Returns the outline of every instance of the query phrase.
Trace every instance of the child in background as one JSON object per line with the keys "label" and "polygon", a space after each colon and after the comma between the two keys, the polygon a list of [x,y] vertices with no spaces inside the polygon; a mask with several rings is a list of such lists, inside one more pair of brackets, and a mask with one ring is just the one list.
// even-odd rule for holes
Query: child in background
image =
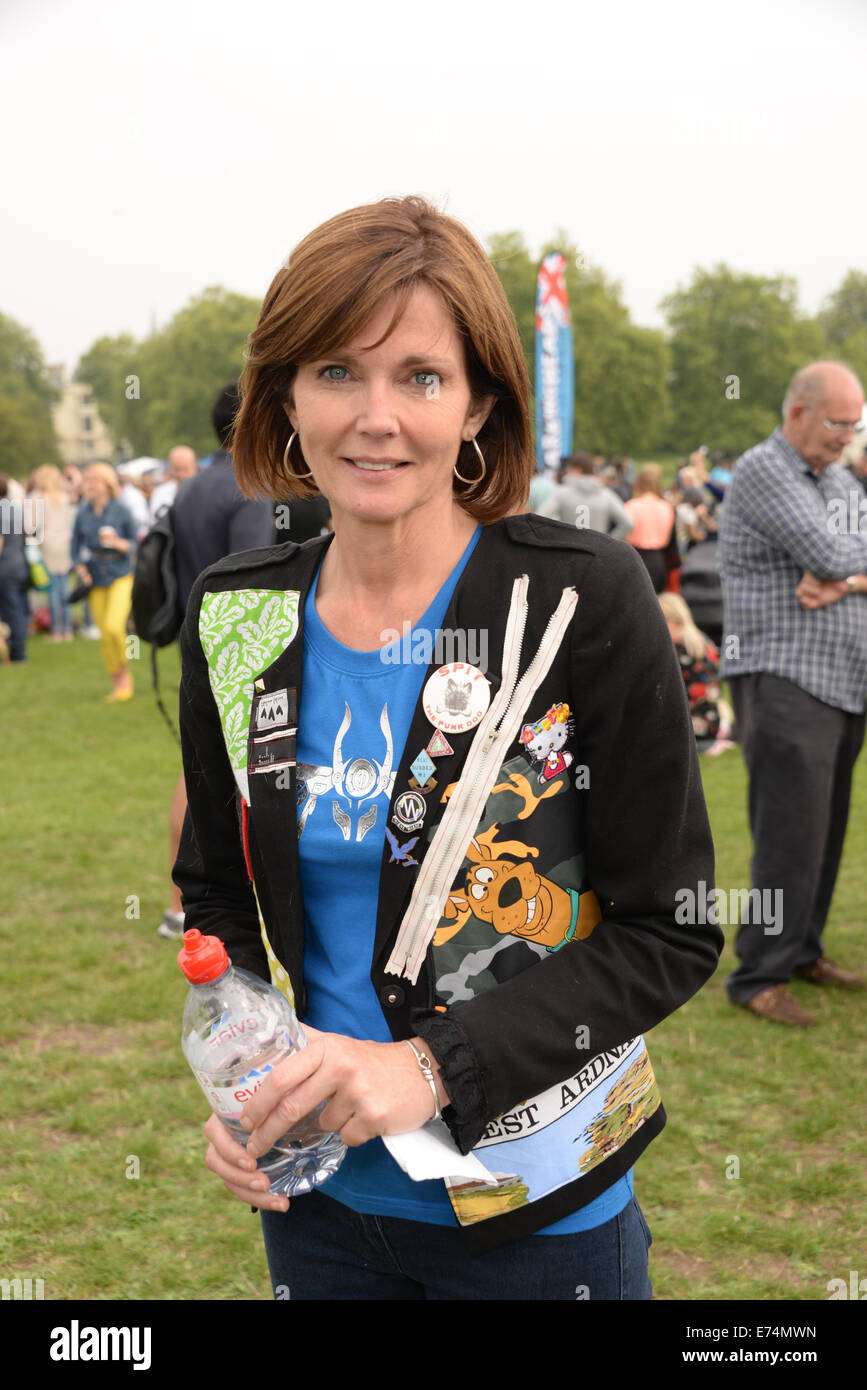
{"label": "child in background", "polygon": [[687,604],[678,594],[662,593],[658,598],[679,657],[686,687],[694,732],[699,750],[714,756],[735,746],[731,738],[733,712],[721,695],[718,677],[720,655],[711,641],[696,627]]}

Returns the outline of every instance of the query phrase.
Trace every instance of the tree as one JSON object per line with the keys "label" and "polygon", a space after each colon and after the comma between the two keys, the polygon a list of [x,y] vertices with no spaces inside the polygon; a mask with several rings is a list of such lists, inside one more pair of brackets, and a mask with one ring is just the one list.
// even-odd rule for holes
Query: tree
{"label": "tree", "polygon": [[531,257],[522,234],[517,231],[493,234],[488,241],[488,254],[504,290],[517,325],[532,387],[534,373],[535,331],[535,304],[537,264]]}
{"label": "tree", "polygon": [[816,323],[800,316],[795,281],[787,277],[768,278],[735,272],[723,264],[709,270],[697,269],[689,286],[668,296],[662,303],[670,329],[672,419],[668,443],[674,451],[684,453],[702,443],[739,453],[767,436],[780,424],[782,399],[796,369],[822,355],[822,335]]}
{"label": "tree", "polygon": [[149,429],[149,452],[163,458],[171,447],[178,443],[190,444],[200,455],[213,452],[217,445],[210,416],[213,402],[222,387],[241,376],[244,345],[257,320],[260,307],[259,301],[213,286],[185,306],[165,328],[144,342],[141,360],[141,395],[146,404]]}
{"label": "tree", "polygon": [[592,337],[583,335],[581,340],[586,346],[584,363],[575,366],[580,385],[576,395],[576,440],[595,453],[645,456],[659,448],[668,427],[670,410],[667,385],[668,351],[663,335],[657,331],[626,323],[611,328],[607,335],[599,335],[597,348],[591,351]]}
{"label": "tree", "polygon": [[150,427],[147,417],[147,405],[142,403],[140,389],[142,348],[131,335],[124,334],[114,338],[106,337],[98,339],[80,359],[75,372],[76,380],[90,384],[101,417],[121,448],[126,443],[135,455],[148,453]]}
{"label": "tree", "polygon": [[850,270],[837,290],[827,298],[819,316],[819,321],[827,346],[827,356],[844,361],[857,373],[863,384],[867,385],[867,273]]}
{"label": "tree", "polygon": [[575,446],[594,453],[638,455],[657,448],[668,417],[668,352],[662,332],[632,325],[619,282],[609,279],[602,270],[587,263],[576,247],[561,234],[558,245],[542,249],[561,249],[567,258],[566,283],[575,339]]}
{"label": "tree", "polygon": [[44,462],[59,463],[59,458],[50,408],[58,396],[48,377],[41,349],[36,339],[26,328],[10,317],[0,314],[0,472],[16,477],[25,477]]}
{"label": "tree", "polygon": [[128,335],[97,340],[79,362],[76,377],[91,384],[101,414],[118,439],[127,439],[134,453],[163,458],[175,444],[189,444],[200,456],[213,452],[217,444],[210,418],[212,405],[221,388],[241,374],[244,345],[259,315],[259,301],[213,286],[191,300],[164,328],[139,343]]}
{"label": "tree", "polygon": [[827,298],[820,314],[820,323],[827,342],[832,345],[844,343],[857,332],[867,328],[867,273],[850,270],[837,290]]}

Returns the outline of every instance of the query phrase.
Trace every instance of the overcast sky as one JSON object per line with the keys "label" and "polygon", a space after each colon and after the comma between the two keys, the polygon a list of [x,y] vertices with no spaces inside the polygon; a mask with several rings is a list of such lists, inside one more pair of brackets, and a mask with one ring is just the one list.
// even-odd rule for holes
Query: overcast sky
{"label": "overcast sky", "polygon": [[520,229],[533,250],[562,226],[590,259],[620,281],[635,322],[658,326],[660,297],[688,281],[694,267],[724,261],[739,270],[796,277],[804,309],[814,313],[850,267],[867,270],[866,108],[867,0],[499,0],[442,0],[414,5],[410,0],[143,0],[0,0],[0,185],[3,195],[0,309],[34,331],[49,362],[74,361],[100,335],[144,335],[210,284],[261,297],[275,270],[302,235],[336,211],[392,194],[425,193],[484,239],[493,232]]}

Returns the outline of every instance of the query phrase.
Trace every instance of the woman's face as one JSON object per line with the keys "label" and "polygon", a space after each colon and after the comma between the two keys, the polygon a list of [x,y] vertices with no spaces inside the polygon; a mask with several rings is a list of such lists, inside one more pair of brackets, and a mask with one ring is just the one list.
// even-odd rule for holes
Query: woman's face
{"label": "woman's face", "polygon": [[[395,301],[392,296],[383,301],[361,333],[327,358],[299,366],[285,409],[299,437],[292,454],[296,460],[298,444],[319,488],[330,501],[336,529],[344,515],[376,522],[391,522],[425,507],[432,517],[452,501],[453,470],[462,441],[473,439],[487,417],[494,398],[473,402],[466,373],[463,346],[450,315],[439,295],[427,287],[418,287],[409,298],[405,312],[388,338],[374,347],[391,322]],[[477,467],[461,469],[475,478]]]}
{"label": "woman's face", "polygon": [[99,474],[88,470],[84,476],[83,486],[84,494],[89,502],[101,507],[107,503],[111,495],[107,484]]}

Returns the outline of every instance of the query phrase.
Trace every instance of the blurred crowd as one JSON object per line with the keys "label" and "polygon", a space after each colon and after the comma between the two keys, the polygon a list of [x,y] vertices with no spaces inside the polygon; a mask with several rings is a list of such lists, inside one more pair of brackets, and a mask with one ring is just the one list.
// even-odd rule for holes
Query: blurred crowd
{"label": "blurred crowd", "polygon": [[[164,460],[144,458],[116,465],[97,460],[83,467],[43,464],[24,483],[0,474],[0,664],[26,662],[28,638],[37,635],[50,643],[72,642],[75,637],[102,641],[107,668],[114,679],[123,663],[117,642],[127,631],[136,547],[159,516],[174,504],[179,489],[221,459],[220,452],[198,459],[193,448],[178,444]],[[306,539],[328,525],[329,509],[323,498],[281,509],[272,508],[273,526],[267,540]],[[112,698],[130,698],[131,681],[116,681]],[[102,591],[111,592],[111,609],[101,602]],[[95,615],[94,605],[104,610]]]}
{"label": "blurred crowd", "polygon": [[[664,487],[662,467],[651,462],[640,465],[628,457],[592,455],[584,450],[563,459],[557,478],[539,475],[531,483],[530,509],[539,514],[602,532],[633,545],[645,565],[658,596],[681,663],[699,750],[715,755],[733,747],[733,714],[721,695],[719,672],[723,624],[723,597],[715,544],[736,459],[731,453],[702,446],[677,460],[672,482]],[[867,448],[858,443],[842,461],[852,474],[853,486],[867,497]]]}
{"label": "blurred crowd", "polygon": [[[130,574],[136,545],[162,510],[171,505],[179,486],[199,470],[195,452],[185,445],[172,449],[167,460],[143,459],[115,467],[99,460],[82,469],[72,464],[40,466],[24,483],[0,475],[0,502],[5,503],[4,523],[0,531],[0,607],[6,660],[19,663],[26,660],[28,635],[43,634],[48,642],[71,642],[75,636],[99,640],[101,635],[87,590],[93,588],[91,569],[101,570],[100,578]],[[87,522],[92,516],[103,522],[90,536]]]}
{"label": "blurred crowd", "polygon": [[732,747],[732,712],[721,696],[719,668],[723,621],[721,584],[716,561],[716,544],[719,520],[735,459],[722,449],[712,454],[703,446],[678,460],[672,482],[665,488],[661,466],[651,462],[639,466],[632,458],[600,457],[581,451],[563,460],[558,478],[538,477],[531,486],[530,508],[539,514],[600,531],[632,545],[643,562],[660,601],[680,661],[699,750],[716,755]]}
{"label": "blurred crowd", "polygon": [[[0,662],[26,661],[28,635],[41,634],[48,643],[70,642],[76,637],[99,640],[114,687],[108,699],[123,700],[133,695],[122,646],[128,625],[135,547],[185,484],[212,464],[215,454],[198,460],[191,446],[175,446],[164,460],[145,458],[114,466],[99,461],[86,467],[42,465],[23,483],[0,475],[0,505],[6,509],[0,535]],[[678,460],[671,482],[665,487],[660,465],[581,451],[563,460],[558,476],[537,475],[531,484],[529,509],[572,525],[585,526],[630,543],[641,557],[660,600],[681,663],[699,749],[715,754],[732,747],[732,715],[719,690],[719,652],[723,628],[722,594],[716,554],[717,534],[735,459],[730,453],[701,446]],[[322,499],[292,507],[305,534],[295,536],[275,519],[274,539],[304,539],[328,526],[327,503]],[[845,460],[857,488],[867,497],[867,450],[862,445]],[[312,505],[312,531],[301,514]],[[114,603],[101,603],[102,593],[111,594]]]}

